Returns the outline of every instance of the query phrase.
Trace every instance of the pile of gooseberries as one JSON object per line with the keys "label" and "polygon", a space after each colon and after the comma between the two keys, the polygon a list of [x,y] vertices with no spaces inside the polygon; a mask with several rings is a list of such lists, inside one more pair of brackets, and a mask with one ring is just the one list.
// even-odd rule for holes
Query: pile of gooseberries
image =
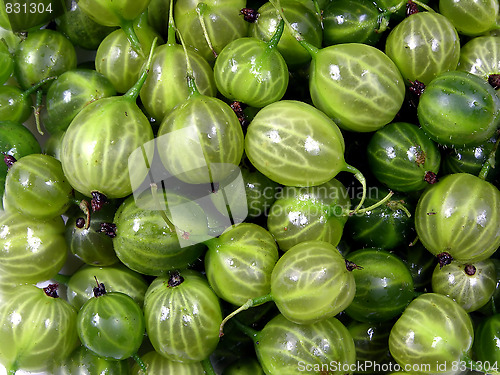
{"label": "pile of gooseberries", "polygon": [[107,375],[219,374],[223,375],[368,374],[500,374],[500,90],[500,21],[498,0],[87,0],[27,2],[0,1],[0,362],[6,374]]}

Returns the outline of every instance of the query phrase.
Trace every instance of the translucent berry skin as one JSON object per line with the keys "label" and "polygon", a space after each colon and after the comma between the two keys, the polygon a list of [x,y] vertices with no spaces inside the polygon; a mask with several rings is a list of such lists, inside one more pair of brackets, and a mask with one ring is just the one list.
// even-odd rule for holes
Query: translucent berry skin
{"label": "translucent berry skin", "polygon": [[495,0],[484,0],[480,1],[464,0],[439,0],[439,12],[447,18],[455,27],[460,34],[471,36],[476,36],[484,33],[494,28],[499,11],[499,3]]}
{"label": "translucent berry skin", "polygon": [[159,277],[152,282],[146,293],[144,308],[147,333],[155,350],[170,360],[188,363],[194,363],[204,360],[213,352],[219,341],[219,328],[222,321],[222,313],[218,298],[210,288],[205,278],[197,271],[185,270],[179,273],[183,280],[178,286],[168,286],[169,277]]}
{"label": "translucent berry skin", "polygon": [[35,283],[48,280],[55,276],[65,263],[67,256],[67,248],[64,238],[64,223],[61,217],[51,219],[43,221],[31,218],[16,212],[12,212],[8,210],[0,218],[0,281],[12,283]]}
{"label": "translucent berry skin", "polygon": [[405,83],[395,63],[383,52],[375,47],[360,43],[343,43],[326,47],[317,51],[313,57],[309,71],[309,88],[313,104],[333,119],[338,126],[345,130],[357,132],[370,132],[378,130],[393,120],[400,109],[404,99],[405,91]]}
{"label": "translucent berry skin", "polygon": [[62,74],[52,83],[47,92],[46,99],[46,116],[43,120],[43,125],[49,133],[54,134],[66,130],[73,119],[79,111],[92,102],[104,97],[109,97],[117,94],[110,81],[101,74],[94,70],[86,69],[73,69]]}
{"label": "translucent berry skin", "polygon": [[465,173],[456,173],[444,177],[437,183],[426,189],[420,197],[416,207],[415,216],[415,228],[420,241],[435,256],[445,251],[456,260],[464,262],[480,261],[491,256],[500,245],[500,192],[494,185],[475,176]]}
{"label": "translucent berry skin", "polygon": [[[14,73],[19,84],[22,89],[26,90],[43,79],[61,74],[66,71],[76,68],[77,62],[77,58],[75,48],[67,38],[61,33],[57,31],[46,29],[30,32],[28,37],[18,45],[14,56],[15,62],[15,69]],[[45,91],[49,86],[44,86]]]}
{"label": "translucent berry skin", "polygon": [[[232,41],[247,35],[248,31],[248,24],[239,12],[247,3],[243,0],[180,0],[175,2],[174,9],[174,21],[176,25],[183,37],[187,46],[196,51],[211,64],[216,60],[216,55],[220,53],[223,48]],[[214,51],[211,50],[206,40],[200,18],[202,19]]]}
{"label": "translucent berry skin", "polygon": [[414,297],[414,287],[412,275],[407,267],[399,257],[385,250],[373,248],[366,248],[349,253],[348,259],[363,268],[353,273],[356,284],[356,293],[354,299],[344,312],[357,321],[374,323],[386,322],[400,315]]}
{"label": "translucent berry skin", "polygon": [[[147,118],[135,103],[123,97],[103,98],[89,104],[75,117],[66,131],[61,146],[61,162],[68,181],[77,191],[89,197],[95,191],[102,193],[108,198],[124,198],[133,192],[128,172],[128,163],[130,154],[135,150],[153,139],[153,131]],[[79,155],[78,159],[75,155]]]}
{"label": "translucent berry skin", "polygon": [[487,304],[495,292],[497,281],[495,264],[491,258],[481,261],[470,263],[464,263],[453,261],[449,264],[445,266],[436,265],[432,275],[432,290],[437,293],[443,294],[452,299],[456,302],[468,312],[475,311]]}
{"label": "translucent berry skin", "polygon": [[[248,127],[245,139],[245,152],[252,165],[270,179],[278,183],[288,186],[310,186],[319,185],[330,180],[347,167],[344,158],[345,145],[343,136],[336,124],[320,110],[306,103],[292,100],[281,100],[262,108],[253,119]],[[301,173],[296,173],[299,168]]]}
{"label": "translucent berry skin", "polygon": [[207,277],[211,286],[219,297],[235,305],[243,305],[248,299],[259,297],[270,292],[270,283],[272,271],[278,258],[278,248],[274,239],[268,231],[258,225],[250,223],[242,223],[236,227],[227,229],[219,238],[208,241],[209,249],[206,254],[204,263]]}
{"label": "translucent berry skin", "polygon": [[19,285],[10,290],[0,306],[0,362],[8,369],[16,370],[21,369],[36,372],[48,370],[49,366],[65,359],[78,346],[78,338],[76,331],[77,311],[62,298],[53,298],[46,295],[43,290],[33,285]]}
{"label": "translucent berry skin", "polygon": [[335,247],[329,243],[321,241],[304,241],[291,248],[279,259],[274,268],[271,277],[271,294],[278,308],[285,318],[299,324],[307,324],[317,322],[334,316],[347,307],[353,300],[356,288],[354,276],[351,271],[347,270],[345,259]]}
{"label": "translucent berry skin", "polygon": [[460,55],[460,41],[457,31],[448,19],[439,13],[429,12],[420,12],[411,15],[399,23],[388,35],[385,47],[386,54],[395,62],[406,82],[418,80],[426,85],[440,73],[456,69]]}
{"label": "translucent berry skin", "polygon": [[[299,324],[289,321],[283,315],[279,314],[266,324],[262,331],[257,333],[255,349],[260,363],[265,373],[269,375],[280,375],[284,374],[295,375],[303,374],[306,365],[316,368],[327,365],[333,364],[328,373],[334,375],[342,375],[346,374],[344,366],[348,368],[356,362],[356,353],[352,336],[344,325],[334,317],[310,324]],[[307,342],[307,346],[299,344]]]}
{"label": "translucent berry skin", "polygon": [[97,355],[82,345],[75,350],[53,370],[53,375],[91,375],[97,373],[97,374],[116,375],[129,375],[130,373],[129,364],[127,360],[118,360],[104,358]]}
{"label": "translucent berry skin", "polygon": [[415,125],[404,122],[393,122],[375,132],[369,142],[367,148],[368,162],[373,173],[377,179],[391,189],[402,192],[421,191],[429,185],[425,178],[428,172],[439,173],[441,155],[436,143],[429,138],[422,129]]}
{"label": "translucent berry skin", "polygon": [[88,300],[78,312],[77,327],[78,335],[83,345],[101,357],[112,358],[118,360],[122,360],[130,357],[136,354],[143,340],[145,329],[145,324],[143,312],[140,306],[130,297],[124,293],[116,292],[110,292]]}
{"label": "translucent berry skin", "polygon": [[239,101],[253,107],[261,108],[277,101],[283,97],[288,86],[289,76],[287,64],[277,48],[270,48],[268,44],[262,40],[251,37],[237,39],[225,46],[215,62],[214,69],[215,82],[218,89],[223,96],[231,100]]}
{"label": "translucent berry skin", "polygon": [[72,186],[68,183],[64,175],[60,161],[51,156],[40,154],[31,154],[23,157],[14,163],[8,172],[5,184],[5,199],[8,205],[23,214],[36,219],[49,219],[63,214],[69,206],[73,190]]}
{"label": "translucent berry skin", "polygon": [[[474,333],[471,319],[465,310],[448,297],[435,293],[424,293],[411,302],[400,317],[392,327],[389,338],[389,347],[391,354],[401,367],[415,365],[422,369],[426,363],[426,370],[421,370],[422,374],[439,372],[437,368],[438,364],[446,363],[446,369],[451,369],[453,361],[462,361],[472,347]],[[446,372],[452,375],[456,372]]]}
{"label": "translucent berry skin", "polygon": [[419,122],[423,130],[429,138],[442,145],[461,147],[471,145],[478,145],[487,140],[494,135],[500,123],[500,99],[493,88],[483,79],[473,74],[461,71],[451,71],[440,74],[429,83],[420,97],[417,112]]}

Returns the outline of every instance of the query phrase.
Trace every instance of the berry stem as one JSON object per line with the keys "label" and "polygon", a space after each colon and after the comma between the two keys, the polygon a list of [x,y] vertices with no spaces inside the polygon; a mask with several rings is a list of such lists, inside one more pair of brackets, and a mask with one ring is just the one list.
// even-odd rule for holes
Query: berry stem
{"label": "berry stem", "polygon": [[201,361],[203,369],[204,369],[206,375],[216,375],[216,373],[210,360],[210,358],[207,358]]}
{"label": "berry stem", "polygon": [[178,35],[182,46],[184,51],[186,62],[186,75],[188,90],[188,99],[192,96],[197,95],[201,95],[198,90],[198,89],[196,85],[194,74],[192,67],[190,63],[189,55],[183,38],[178,29],[177,31]]}
{"label": "berry stem", "polygon": [[169,16],[168,20],[167,37],[167,43],[165,43],[169,46],[173,46],[177,44],[176,41],[176,35],[175,37],[176,30],[174,21],[173,16],[173,0],[170,0]]}
{"label": "berry stem", "polygon": [[41,80],[34,85],[29,88],[23,92],[24,97],[25,96],[30,95],[36,92],[46,83],[56,79],[57,77],[55,76],[51,76],[53,77],[48,77]]}
{"label": "berry stem", "polygon": [[123,98],[134,102],[136,101],[141,89],[145,82],[150,69],[153,53],[157,43],[158,38],[157,37],[153,40],[150,51],[146,65],[141,74],[138,80],[123,96]]}
{"label": "berry stem", "polygon": [[196,10],[200,24],[202,28],[205,39],[210,49],[215,57],[216,58],[218,57],[217,53],[214,48],[211,42],[206,25],[204,17],[204,15],[208,7],[206,3],[202,2],[201,2],[197,5]]}
{"label": "berry stem", "polygon": [[252,307],[261,305],[268,302],[273,301],[273,297],[269,292],[269,294],[262,296],[247,300],[247,302],[231,313],[225,317],[220,326],[219,335],[220,338],[221,337],[225,334],[223,332],[224,326],[230,319],[239,313],[248,309]]}
{"label": "berry stem", "polygon": [[259,332],[243,324],[236,319],[235,318],[234,322],[238,329],[254,341],[255,344],[257,341]]}
{"label": "berry stem", "polygon": [[124,20],[120,25],[122,29],[125,33],[129,42],[134,50],[140,55],[138,56],[144,57],[144,53],[140,42],[135,31],[134,27],[135,19],[134,21],[130,21]]}
{"label": "berry stem", "polygon": [[36,102],[34,107],[34,115],[36,127],[37,130],[40,135],[44,135],[44,133],[41,126],[40,118],[40,114],[42,106],[43,96],[43,91],[40,89],[36,91]]}
{"label": "berry stem", "polygon": [[364,202],[366,198],[366,180],[362,173],[356,168],[347,164],[345,165],[344,171],[348,172],[353,173],[355,178],[361,183],[363,191],[362,193],[362,197],[358,205],[353,211],[349,211],[349,215],[352,215],[358,212],[364,203]]}
{"label": "berry stem", "polygon": [[[361,209],[357,209],[350,212],[350,215],[359,214],[363,214],[376,208],[382,205],[388,201],[392,196],[394,194],[391,190],[383,199],[372,205],[368,207]],[[410,217],[411,216],[407,210],[406,211],[406,212],[409,216]]]}
{"label": "berry stem", "polygon": [[275,32],[267,44],[269,49],[276,49],[279,42],[284,31],[284,21],[285,20],[281,19]]}
{"label": "berry stem", "polygon": [[138,364],[141,369],[142,372],[146,375],[148,373],[146,364],[144,362],[137,353],[133,355],[132,354],[132,359]]}

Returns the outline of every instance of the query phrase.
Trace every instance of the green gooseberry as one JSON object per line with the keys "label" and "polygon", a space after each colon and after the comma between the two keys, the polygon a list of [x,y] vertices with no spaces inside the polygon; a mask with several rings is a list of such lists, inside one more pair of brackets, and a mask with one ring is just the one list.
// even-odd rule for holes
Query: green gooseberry
{"label": "green gooseberry", "polygon": [[334,178],[324,184],[310,187],[285,187],[272,205],[267,218],[267,227],[278,243],[280,250],[286,251],[301,242],[309,240],[318,240],[328,242],[335,246],[339,243],[343,233],[344,226],[348,220],[351,203],[348,192],[342,183]]}
{"label": "green gooseberry", "polygon": [[241,223],[235,227],[229,228],[218,237],[205,242],[208,247],[204,262],[206,275],[211,287],[219,297],[234,305],[241,305],[249,299],[261,296],[269,293],[271,289],[271,274],[278,259],[278,248],[272,235],[265,229],[255,224],[249,223]]}
{"label": "green gooseberry", "polygon": [[77,318],[77,311],[62,298],[58,298],[57,289],[57,284],[50,284],[43,289],[27,284],[13,287],[9,293],[8,299],[0,304],[0,361],[6,368],[9,374],[14,374],[18,370],[23,370],[37,372],[49,370],[52,364],[63,360],[71,354],[78,345],[78,337],[76,332]]}
{"label": "green gooseberry", "polygon": [[[461,147],[454,147],[446,149],[443,154],[442,165],[441,167],[444,174],[461,173],[468,173],[479,176],[482,171],[483,167],[494,151],[497,140],[497,136],[493,136],[481,144]],[[492,181],[496,173],[489,174],[486,174],[485,179],[488,181]],[[497,161],[500,154],[496,153]]]}
{"label": "green gooseberry", "polygon": [[[345,232],[348,237],[355,243],[362,247],[377,247],[387,250],[391,250],[403,245],[407,245],[413,241],[415,236],[414,229],[414,221],[413,214],[415,205],[407,194],[395,193],[390,199],[383,204],[360,214],[350,216],[346,223]],[[376,185],[371,188],[377,188],[376,194],[369,194],[365,202],[366,205],[374,205],[380,200],[380,196],[386,195],[388,190],[384,188],[378,188]]]}
{"label": "green gooseberry", "polygon": [[460,54],[460,58],[458,63],[457,70],[464,71],[477,75],[488,81],[491,78],[493,82],[498,76],[500,72],[500,41],[498,37],[491,35],[485,35],[472,38],[461,47]]}
{"label": "green gooseberry", "polygon": [[344,0],[340,1],[332,1],[325,9],[323,13],[323,24],[324,44],[327,46],[342,43],[365,43],[371,45],[376,45],[388,27],[389,19],[388,12],[382,12],[375,2],[371,2],[367,0]]}
{"label": "green gooseberry", "polygon": [[152,59],[150,72],[146,81],[140,92],[140,98],[146,110],[156,121],[161,122],[175,107],[184,103],[189,96],[191,91],[188,85],[186,85],[186,77],[188,70],[192,70],[192,74],[196,83],[196,87],[201,94],[212,97],[216,96],[217,91],[211,66],[208,63],[199,53],[190,49],[185,51],[181,44],[177,44],[176,40],[175,27],[171,14],[168,21],[168,38],[166,44],[160,46],[156,49]]}
{"label": "green gooseberry", "polygon": [[[124,93],[131,89],[140,77],[147,59],[142,53],[138,54],[136,49],[123,29],[118,29],[108,34],[99,45],[95,57],[95,70],[103,75],[111,82],[118,93]],[[147,22],[147,14],[142,14],[137,20],[133,22],[132,27],[142,47],[148,51],[151,47],[154,40],[158,37],[158,44],[161,44],[161,40],[158,34]],[[79,1],[80,6],[83,1]]]}
{"label": "green gooseberry", "polygon": [[104,26],[113,27],[118,26],[123,30],[136,53],[142,55],[147,47],[143,45],[141,40],[136,33],[134,27],[134,23],[148,7],[150,0],[123,0],[118,2],[111,0],[79,0],[78,4],[81,9],[85,13],[96,22]]}
{"label": "green gooseberry", "polygon": [[183,213],[192,215],[181,218],[172,223],[172,217],[167,206],[164,212],[156,207],[157,201],[153,194],[145,195],[137,199],[132,195],[125,200],[116,211],[113,222],[116,226],[116,235],[113,239],[114,249],[120,261],[136,272],[148,275],[157,276],[164,275],[173,270],[186,268],[202,255],[206,247],[201,242],[207,239],[206,235],[208,228],[206,216],[199,206],[188,198],[174,193],[169,193],[158,198],[164,202],[168,202],[169,207],[183,207]]}
{"label": "green gooseberry", "polygon": [[269,321],[260,332],[238,323],[238,327],[254,341],[255,350],[259,361],[265,374],[272,375],[298,375],[308,372],[320,373],[324,372],[334,375],[351,374],[356,362],[356,352],[353,339],[347,328],[335,316],[314,323],[298,324],[290,321],[279,313]]}
{"label": "green gooseberry", "polygon": [[280,21],[273,36],[268,42],[252,37],[248,37],[237,39],[226,45],[215,61],[214,70],[215,83],[219,91],[225,98],[244,103],[252,107],[260,108],[279,100],[284,96],[288,86],[289,74],[287,65],[277,46],[284,30],[284,21]]}
{"label": "green gooseberry", "polygon": [[[40,144],[31,131],[20,122],[6,121],[0,121],[0,158],[3,159],[7,156],[11,156],[16,160],[26,155],[41,152]],[[0,162],[0,189],[2,192],[0,195],[0,200],[3,193],[5,180],[8,168],[6,162]],[[0,201],[0,208],[1,208],[2,204]]]}
{"label": "green gooseberry", "polygon": [[455,27],[460,34],[471,36],[477,36],[495,28],[497,21],[497,17],[499,13],[499,3],[495,0],[484,0],[480,1],[464,0],[439,0],[439,12],[447,18]]}
{"label": "green gooseberry", "polygon": [[379,372],[383,365],[389,365],[391,359],[389,351],[389,347],[388,343],[390,331],[392,327],[393,321],[378,323],[366,323],[353,320],[346,325],[346,326],[354,341],[356,352],[356,360],[359,365],[359,373],[367,374]]}
{"label": "green gooseberry", "polygon": [[100,283],[94,289],[94,297],[86,301],[78,312],[76,329],[83,345],[101,357],[123,360],[136,354],[143,341],[145,330],[144,314],[140,306],[129,295],[119,292],[106,292],[104,284]]}
{"label": "green gooseberry", "polygon": [[60,161],[51,156],[40,154],[31,154],[23,157],[16,161],[10,168],[7,174],[5,185],[5,199],[9,207],[17,210],[21,213],[36,219],[51,219],[64,213],[70,205],[73,194],[73,189],[66,179],[64,175]]}
{"label": "green gooseberry", "polygon": [[190,184],[213,183],[221,182],[229,176],[241,162],[244,146],[244,137],[239,120],[230,106],[218,98],[206,96],[199,92],[192,77],[188,81],[190,94],[184,103],[177,106],[163,119],[157,134],[157,147],[162,163],[170,174],[182,181]]}
{"label": "green gooseberry", "polygon": [[465,173],[456,173],[444,177],[424,191],[418,201],[415,212],[415,228],[420,241],[431,253],[439,258],[442,266],[450,261],[450,257],[460,262],[474,262],[486,259],[496,251],[500,245],[500,228],[499,224],[500,212],[500,191],[492,184],[476,176]]}
{"label": "green gooseberry", "polygon": [[371,138],[367,146],[367,157],[370,168],[377,179],[391,189],[402,192],[421,191],[436,180],[436,176],[439,171],[441,160],[441,154],[436,144],[426,135],[422,129],[415,125],[405,122],[393,122],[376,131]]}
{"label": "green gooseberry", "polygon": [[116,27],[105,26],[96,22],[81,9],[77,0],[70,0],[64,13],[60,16],[54,19],[58,30],[62,32],[71,42],[74,45],[87,50],[97,50],[99,45],[106,36],[116,29]]}
{"label": "green gooseberry", "polygon": [[424,132],[432,139],[441,145],[462,147],[468,145],[477,145],[487,140],[495,134],[500,123],[500,99],[493,88],[481,78],[473,74],[462,71],[451,71],[440,74],[429,82],[424,91],[420,97],[417,109],[418,120]]}
{"label": "green gooseberry", "polygon": [[404,19],[393,28],[386,39],[385,52],[395,63],[408,84],[417,80],[426,84],[441,73],[456,70],[460,55],[460,39],[454,26],[444,15],[434,12],[418,12]]}
{"label": "green gooseberry", "polygon": [[46,116],[43,120],[44,127],[50,134],[54,134],[58,132],[65,131],[77,114],[87,105],[101,98],[115,96],[116,92],[113,86],[109,80],[101,74],[93,70],[83,69],[75,69],[63,73],[52,83],[47,92],[45,102]]}
{"label": "green gooseberry", "polygon": [[208,358],[215,349],[219,341],[219,327],[222,320],[222,313],[218,297],[212,290],[203,275],[193,270],[184,270],[180,272],[174,272],[169,276],[155,278],[150,285],[145,296],[144,310],[146,322],[146,331],[155,350],[163,356],[173,361],[187,363],[198,363]]}
{"label": "green gooseberry", "polygon": [[2,2],[2,6],[0,12],[0,17],[4,19],[0,21],[0,25],[5,28],[11,30],[16,33],[26,32],[39,29],[64,12],[66,8],[66,2],[63,0],[41,0],[36,2],[27,2],[23,1],[19,2],[7,1]]}
{"label": "green gooseberry", "polygon": [[358,321],[372,323],[386,322],[400,315],[415,296],[413,281],[412,275],[404,262],[397,256],[388,251],[374,248],[366,248],[349,253],[349,259],[362,269],[353,273],[356,286],[356,291],[353,301],[346,307],[345,312],[352,318]]}
{"label": "green gooseberry", "polygon": [[64,238],[64,222],[60,216],[43,221],[30,218],[15,211],[11,211],[5,206],[6,210],[0,217],[0,283],[35,283],[48,280],[55,276],[65,263],[67,258],[67,248]]}
{"label": "green gooseberry", "polygon": [[248,32],[248,24],[243,18],[240,13],[241,9],[246,7],[246,1],[242,0],[227,0],[223,1],[217,0],[176,0],[174,7],[174,17],[175,23],[186,44],[187,47],[196,51],[206,60],[212,65],[224,47],[232,41],[246,36]]}
{"label": "green gooseberry", "polygon": [[118,262],[119,260],[114,250],[112,238],[114,234],[112,231],[114,227],[113,221],[116,210],[115,205],[107,204],[100,210],[91,214],[87,218],[84,212],[77,212],[68,216],[66,223],[65,237],[68,248],[71,253],[86,263],[95,266],[109,266]]}
{"label": "green gooseberry", "polygon": [[403,78],[393,61],[385,54],[375,47],[360,43],[343,43],[330,46],[319,50],[315,49],[310,69],[310,91],[312,100],[315,106],[333,119],[338,126],[346,130],[357,132],[370,132],[378,130],[393,120],[400,109],[404,100],[405,88]]}
{"label": "green gooseberry", "polygon": [[171,0],[151,0],[149,4],[147,9],[148,17],[148,22],[166,41],[168,37],[168,30],[169,24],[168,19],[170,12],[170,6]]}
{"label": "green gooseberry", "polygon": [[449,264],[442,267],[436,265],[432,277],[432,288],[433,292],[442,294],[452,299],[456,302],[468,312],[476,311],[485,305],[491,298],[495,292],[497,280],[496,270],[494,262],[489,258],[481,261],[470,263],[464,263],[453,261]]}
{"label": "green gooseberry", "polygon": [[[19,43],[14,54],[15,66],[14,73],[18,83],[23,90],[27,90],[40,81],[47,78],[59,75],[66,71],[76,68],[77,62],[77,58],[75,49],[72,43],[61,33],[57,31],[48,29],[41,29],[29,33],[26,39]],[[42,88],[46,93],[47,85]]]}
{"label": "green gooseberry", "polygon": [[443,295],[435,293],[424,293],[413,300],[392,327],[389,338],[389,347],[391,355],[403,369],[415,369],[422,374],[433,374],[441,372],[444,367],[451,375],[452,364],[465,361],[472,347],[474,332],[471,319],[465,310],[451,299]]}
{"label": "green gooseberry", "polygon": [[498,341],[500,334],[500,314],[495,314],[483,319],[479,324],[475,332],[474,350],[478,361],[483,364],[483,368],[478,370],[487,372],[494,371],[498,371],[498,364],[500,360],[500,349],[498,345]]}
{"label": "green gooseberry", "polygon": [[326,114],[309,104],[293,100],[282,100],[266,106],[258,112],[248,126],[245,138],[245,152],[249,160],[255,168],[272,180],[283,185],[296,187],[317,186],[329,181],[342,171],[353,173],[356,179],[362,184],[363,194],[359,204],[352,213],[356,213],[364,202],[366,195],[366,180],[360,171],[354,167],[346,163],[344,156],[345,144],[342,133],[336,124]]}
{"label": "green gooseberry", "polygon": [[[52,81],[56,77],[50,77],[42,80],[24,91],[19,87],[7,84],[0,86],[0,116],[3,121],[7,121],[23,123],[30,117],[33,112],[33,101],[31,95],[39,90],[44,85],[48,82]],[[39,132],[43,133],[39,128]]]}

